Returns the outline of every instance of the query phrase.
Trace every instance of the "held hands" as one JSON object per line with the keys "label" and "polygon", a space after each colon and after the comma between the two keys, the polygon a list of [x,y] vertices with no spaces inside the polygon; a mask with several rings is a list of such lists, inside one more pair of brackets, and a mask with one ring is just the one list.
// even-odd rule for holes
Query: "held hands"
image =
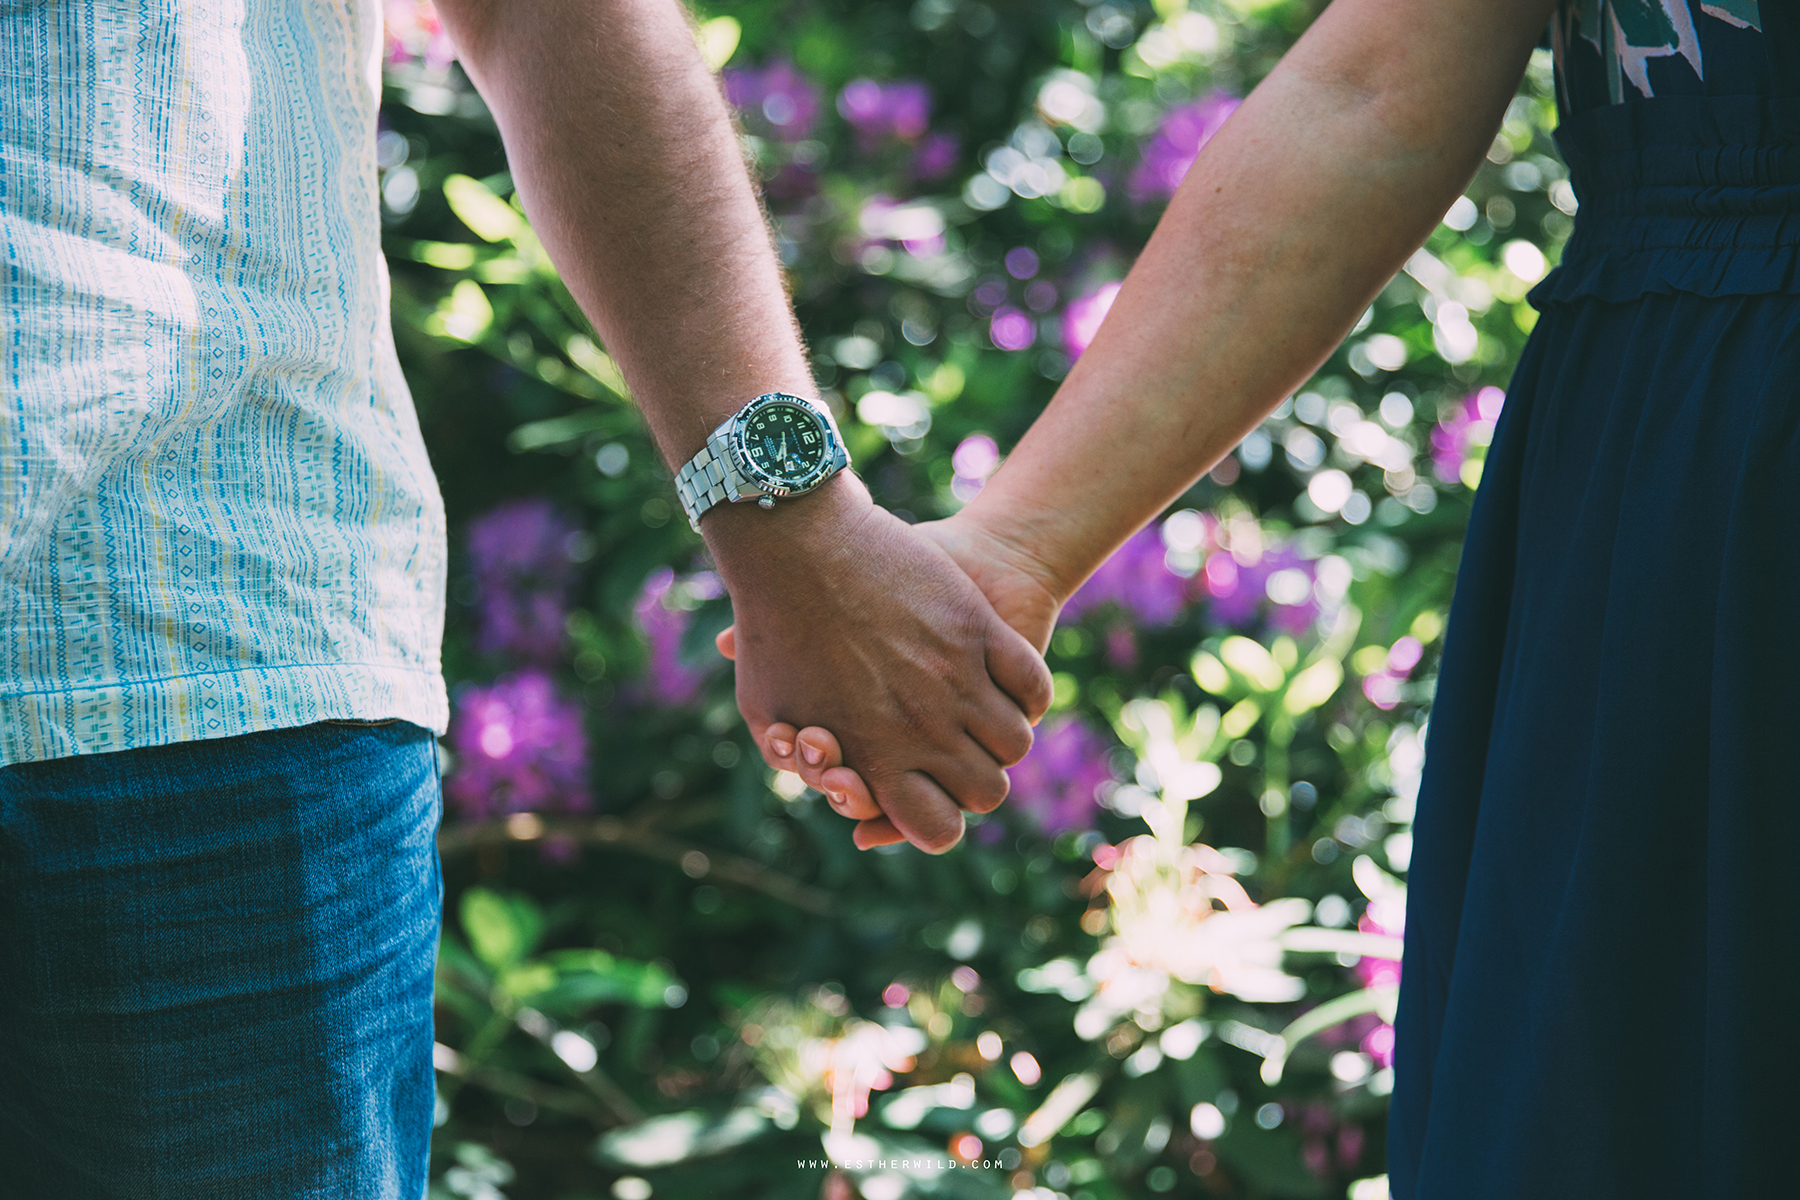
{"label": "held hands", "polygon": [[947,547],[873,505],[852,478],[816,493],[777,536],[750,519],[716,523],[715,557],[735,602],[738,623],[721,638],[721,649],[736,660],[738,703],[769,764],[817,782],[828,767],[800,759],[791,729],[828,724],[842,733],[842,750],[858,768],[839,790],[873,818],[857,834],[864,847],[905,839],[933,853],[948,849],[963,835],[963,811],[987,812],[1004,800],[1009,785],[1003,768],[1023,758],[1031,743],[1030,725],[1048,709],[1051,688],[1048,670],[1031,642],[1008,625]]}
{"label": "held hands", "polygon": [[[1029,555],[996,538],[963,513],[945,520],[902,528],[936,547],[979,591],[995,615],[1030,644],[1043,687],[1039,703],[1024,707],[1034,725],[1048,706],[1048,675],[1040,657],[1047,645],[1061,603],[1047,573]],[[769,766],[798,774],[807,785],[825,794],[835,811],[858,822],[853,840],[863,850],[908,839],[928,850],[943,850],[956,841],[922,842],[907,826],[918,824],[914,813],[905,807],[914,796],[929,797],[928,791],[873,792],[863,774],[844,765],[844,748],[835,735],[818,723],[799,730],[789,720],[761,723],[744,711]],[[989,812],[1005,795],[1004,773],[996,794],[991,785],[961,806],[970,811]],[[740,699],[744,669],[736,626],[719,634],[718,647],[727,658],[739,658]],[[924,806],[935,820],[948,818],[933,796]],[[999,759],[1000,765],[1012,765],[1029,745],[1029,736],[1016,755]],[[828,718],[837,729],[852,729],[847,717]],[[866,772],[870,761],[858,754],[853,760]],[[898,812],[887,803],[890,793],[904,807]],[[962,827],[960,812],[952,823],[958,838]],[[867,630],[850,636],[868,640]],[[997,673],[992,681],[1005,689]]]}

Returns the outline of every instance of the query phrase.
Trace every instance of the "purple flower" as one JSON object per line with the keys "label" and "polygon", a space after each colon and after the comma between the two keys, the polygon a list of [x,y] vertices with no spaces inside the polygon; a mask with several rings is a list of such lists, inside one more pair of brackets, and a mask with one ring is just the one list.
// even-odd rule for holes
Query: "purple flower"
{"label": "purple flower", "polygon": [[1070,303],[1063,315],[1062,332],[1065,353],[1073,360],[1078,358],[1092,342],[1122,287],[1118,282],[1110,282]]}
{"label": "purple flower", "polygon": [[1126,671],[1136,666],[1139,659],[1139,649],[1135,630],[1129,624],[1117,624],[1107,631],[1105,642],[1105,653],[1108,664],[1115,670]]}
{"label": "purple flower", "polygon": [[928,128],[931,104],[930,90],[925,83],[913,79],[882,83],[866,78],[852,81],[840,92],[837,102],[838,111],[856,131],[864,150],[873,149],[884,138],[891,137],[910,142],[919,138]]}
{"label": "purple flower", "polygon": [[1505,395],[1500,388],[1488,386],[1466,397],[1452,417],[1438,422],[1431,432],[1432,456],[1437,477],[1448,484],[1462,480],[1463,469],[1472,448],[1486,446],[1491,439],[1494,427],[1504,403]]}
{"label": "purple flower", "polygon": [[539,669],[528,669],[487,686],[467,686],[459,690],[448,739],[457,761],[443,788],[446,799],[466,820],[483,820],[513,812],[578,813],[590,810],[587,736],[580,705],[560,696],[550,677]]}
{"label": "purple flower", "polygon": [[1187,581],[1168,567],[1164,544],[1156,526],[1141,529],[1121,547],[1073,594],[1063,608],[1062,615],[1073,621],[1104,605],[1115,604],[1147,627],[1164,627],[1174,623],[1187,605]]}
{"label": "purple flower", "polygon": [[1007,271],[1015,278],[1022,280],[1033,278],[1039,270],[1040,260],[1036,252],[1027,246],[1020,246],[1008,251],[1003,260]]}
{"label": "purple flower", "polygon": [[772,177],[764,182],[763,189],[766,196],[772,200],[791,203],[805,200],[816,194],[819,186],[819,179],[816,173],[809,168],[796,163],[787,163],[780,166]]}
{"label": "purple flower", "polygon": [[1112,780],[1109,742],[1079,718],[1071,715],[1051,719],[1041,727],[1031,750],[1023,761],[1008,770],[1014,802],[1027,810],[1044,833],[1054,835],[1068,830],[1092,827],[1100,787]]}
{"label": "purple flower", "polygon": [[1195,161],[1201,149],[1219,130],[1242,101],[1226,93],[1215,92],[1208,96],[1172,110],[1165,115],[1157,131],[1143,147],[1140,161],[1127,181],[1127,194],[1137,203],[1171,198]]}
{"label": "purple flower", "polygon": [[579,529],[547,500],[530,498],[503,503],[471,522],[466,535],[471,567],[476,586],[477,648],[482,654],[494,654],[534,663],[552,662],[561,651],[569,598],[577,572],[568,552]]}
{"label": "purple flower", "polygon": [[954,135],[941,132],[933,132],[921,139],[913,153],[911,165],[911,173],[914,179],[923,182],[933,181],[944,177],[952,171],[960,160],[960,143]]}
{"label": "purple flower", "polygon": [[724,73],[726,93],[729,102],[741,111],[761,117],[781,141],[791,142],[804,141],[811,132],[819,114],[820,98],[817,87],[786,60],[777,60],[761,68],[728,69]]}
{"label": "purple flower", "polygon": [[711,670],[682,661],[681,647],[691,620],[691,612],[681,602],[715,598],[723,592],[716,576],[706,571],[681,580],[666,566],[650,573],[635,605],[635,614],[648,646],[648,660],[642,680],[630,690],[629,697],[638,702],[668,708],[689,706],[701,697]]}
{"label": "purple flower", "polygon": [[1209,616],[1215,623],[1240,630],[1252,628],[1267,614],[1267,625],[1297,636],[1307,630],[1320,615],[1314,592],[1314,563],[1301,557],[1291,546],[1266,549],[1254,562],[1244,563],[1226,550],[1209,555],[1199,578],[1211,598]]}
{"label": "purple flower", "polygon": [[1027,349],[1034,344],[1036,336],[1035,323],[1028,314],[1009,306],[1002,306],[994,312],[990,325],[990,337],[996,348],[1005,351],[1018,351]]}

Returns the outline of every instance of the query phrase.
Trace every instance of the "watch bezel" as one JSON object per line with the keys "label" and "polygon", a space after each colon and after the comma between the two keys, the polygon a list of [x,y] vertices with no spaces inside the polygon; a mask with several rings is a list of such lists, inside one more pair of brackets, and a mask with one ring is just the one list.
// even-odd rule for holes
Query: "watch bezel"
{"label": "watch bezel", "polygon": [[[841,467],[842,442],[830,413],[821,403],[803,397],[778,392],[761,395],[746,404],[733,419],[727,441],[734,463],[741,474],[766,496],[779,497],[800,495],[814,489]],[[794,477],[777,475],[758,466],[749,455],[746,442],[748,425],[761,411],[779,404],[797,407],[813,416],[823,436],[823,451],[817,464],[802,476]]]}

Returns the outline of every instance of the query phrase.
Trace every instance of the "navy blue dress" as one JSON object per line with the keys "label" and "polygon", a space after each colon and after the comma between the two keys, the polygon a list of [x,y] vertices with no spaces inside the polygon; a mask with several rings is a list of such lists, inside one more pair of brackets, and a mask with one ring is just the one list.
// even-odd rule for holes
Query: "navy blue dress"
{"label": "navy blue dress", "polygon": [[1480,481],[1451,611],[1415,825],[1390,1131],[1390,1185],[1396,1200],[1636,1200],[1800,1196],[1800,512],[1800,12],[1798,1],[1685,0],[1568,0],[1553,23],[1562,122],[1557,134],[1580,205],[1563,263],[1532,295],[1542,313],[1513,380]]}

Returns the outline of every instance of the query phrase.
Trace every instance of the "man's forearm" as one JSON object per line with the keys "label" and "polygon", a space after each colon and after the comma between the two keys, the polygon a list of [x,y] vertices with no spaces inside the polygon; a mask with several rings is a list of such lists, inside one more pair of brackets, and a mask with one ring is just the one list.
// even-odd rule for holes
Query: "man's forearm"
{"label": "man's forearm", "polygon": [[[659,447],[676,468],[701,448],[712,430],[757,393],[780,390],[812,395],[812,381],[767,228],[720,90],[696,47],[684,8],[674,0],[442,0],[440,7],[466,69],[496,117],[519,194],[560,274],[625,373]],[[847,475],[796,508],[818,509],[861,488]],[[744,517],[721,510],[706,519],[709,534]],[[794,522],[792,513],[754,523],[759,534]]]}
{"label": "man's forearm", "polygon": [[1322,363],[1385,282],[1432,229],[1481,161],[1551,7],[1551,0],[1337,0],[1203,151],[1124,286],[1100,333],[1040,419],[964,516],[1014,547],[1059,598],[1067,594],[1136,528],[1181,493]]}

